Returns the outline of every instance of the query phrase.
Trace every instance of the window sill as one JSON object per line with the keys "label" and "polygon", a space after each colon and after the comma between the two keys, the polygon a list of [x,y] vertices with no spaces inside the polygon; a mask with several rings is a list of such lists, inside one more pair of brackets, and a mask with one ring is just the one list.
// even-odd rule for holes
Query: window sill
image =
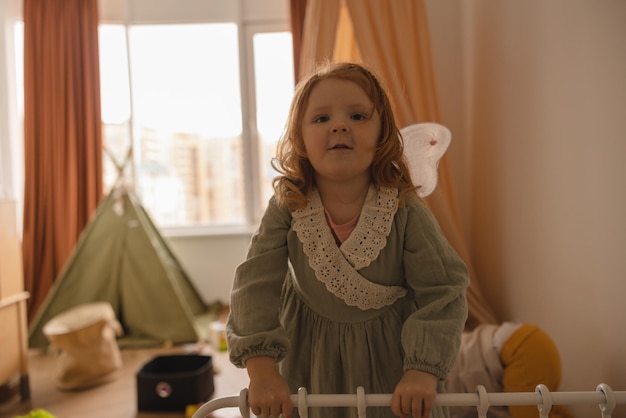
{"label": "window sill", "polygon": [[240,236],[250,236],[255,232],[256,228],[251,226],[229,225],[224,226],[202,226],[168,227],[163,227],[159,228],[160,233],[165,237],[170,237],[174,238],[183,237],[218,237],[223,236],[227,237]]}

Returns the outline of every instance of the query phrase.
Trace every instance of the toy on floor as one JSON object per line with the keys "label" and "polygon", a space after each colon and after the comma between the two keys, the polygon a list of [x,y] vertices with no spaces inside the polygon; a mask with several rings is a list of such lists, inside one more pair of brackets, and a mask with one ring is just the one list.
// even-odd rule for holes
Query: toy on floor
{"label": "toy on floor", "polygon": [[16,418],[56,418],[55,416],[46,411],[42,409],[36,409],[31,411],[30,410],[29,414],[15,417]]}
{"label": "toy on floor", "polygon": [[[478,385],[484,386],[488,392],[534,392],[538,384],[544,384],[551,391],[558,390],[561,380],[561,363],[558,349],[548,334],[535,325],[521,323],[505,322],[499,325],[484,324],[463,333],[459,355],[446,380],[446,391],[451,393],[474,392]],[[537,406],[490,406],[487,418],[536,418],[538,414]],[[450,407],[450,418],[477,418],[477,409],[473,407]],[[550,418],[574,418],[568,409],[561,405],[554,405],[550,411]]]}
{"label": "toy on floor", "polygon": [[191,404],[186,406],[185,413],[185,418],[192,418],[194,413],[202,406],[202,403],[198,403],[200,404]]}

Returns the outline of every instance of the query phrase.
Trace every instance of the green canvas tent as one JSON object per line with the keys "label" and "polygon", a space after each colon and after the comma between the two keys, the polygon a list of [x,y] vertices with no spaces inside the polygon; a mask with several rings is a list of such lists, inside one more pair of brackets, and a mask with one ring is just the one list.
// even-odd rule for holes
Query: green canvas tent
{"label": "green canvas tent", "polygon": [[146,345],[193,342],[198,340],[195,322],[196,317],[206,312],[207,308],[186,274],[139,202],[125,187],[117,186],[103,201],[82,233],[72,254],[57,278],[50,292],[31,323],[29,331],[29,347],[42,349],[48,345],[47,337],[43,333],[43,328],[50,319],[71,308],[83,303],[106,301],[111,304],[124,330],[124,335],[118,340],[121,345]]}

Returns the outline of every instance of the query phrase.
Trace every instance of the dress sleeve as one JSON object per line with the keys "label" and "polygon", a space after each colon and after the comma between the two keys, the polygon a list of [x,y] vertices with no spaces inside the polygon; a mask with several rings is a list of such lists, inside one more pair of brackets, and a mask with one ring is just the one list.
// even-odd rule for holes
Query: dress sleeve
{"label": "dress sleeve", "polygon": [[245,261],[237,267],[231,294],[230,311],[226,328],[230,359],[235,366],[243,368],[248,358],[259,356],[272,356],[278,361],[284,357],[289,347],[289,342],[279,320],[279,311],[281,304],[281,291],[288,267],[287,235],[291,222],[291,216],[289,211],[278,206],[274,198],[272,198],[257,230],[252,238]]}
{"label": "dress sleeve", "polygon": [[469,281],[469,273],[464,263],[445,238],[434,217],[418,199],[408,201],[403,260],[407,283],[414,294],[417,310],[405,321],[402,331],[402,345],[405,353],[404,370],[415,369],[422,370],[444,379],[454,363],[459,349],[461,336],[467,316],[467,304],[465,294]]}

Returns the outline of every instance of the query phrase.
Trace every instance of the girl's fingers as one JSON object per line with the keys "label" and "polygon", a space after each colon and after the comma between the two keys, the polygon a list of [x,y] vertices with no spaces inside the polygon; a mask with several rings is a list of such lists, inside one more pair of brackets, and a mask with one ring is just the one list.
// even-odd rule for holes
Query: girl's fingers
{"label": "girl's fingers", "polygon": [[414,418],[424,417],[423,413],[424,411],[423,405],[424,403],[422,399],[420,398],[414,397],[411,403],[411,413]]}
{"label": "girl's fingers", "polygon": [[390,404],[393,414],[401,418],[405,418],[403,413],[402,412],[402,408],[400,402],[400,398],[395,392],[392,396],[391,402]]}
{"label": "girl's fingers", "polygon": [[268,405],[262,407],[258,406],[251,406],[250,410],[254,415],[259,416],[266,418],[277,418],[281,416],[281,415],[285,418],[291,418],[291,410],[287,404],[274,404]]}
{"label": "girl's fingers", "polygon": [[432,402],[426,398],[423,398],[419,396],[396,396],[392,397],[391,408],[393,413],[400,418],[406,418],[410,416],[414,418],[428,418],[432,411]]}
{"label": "girl's fingers", "polygon": [[272,405],[270,412],[270,416],[273,418],[277,418],[280,416],[281,412],[281,405],[279,404],[277,405]]}

